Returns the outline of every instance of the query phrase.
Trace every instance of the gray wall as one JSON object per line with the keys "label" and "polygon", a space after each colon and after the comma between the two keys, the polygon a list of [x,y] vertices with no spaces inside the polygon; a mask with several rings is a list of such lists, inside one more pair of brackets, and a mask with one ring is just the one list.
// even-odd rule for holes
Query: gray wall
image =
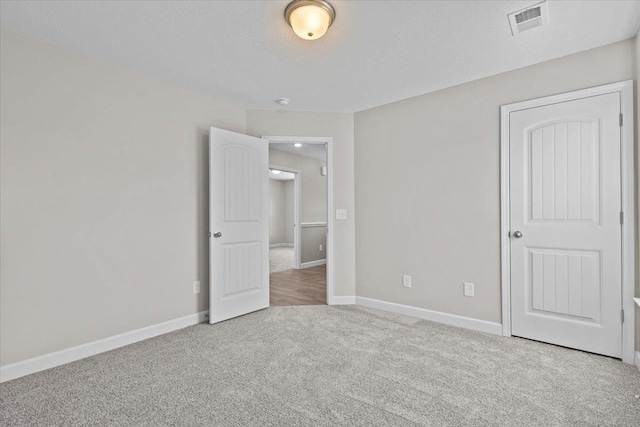
{"label": "gray wall", "polygon": [[[300,187],[300,223],[317,222],[326,222],[327,210],[327,177],[320,174],[320,167],[326,166],[326,162],[271,148],[269,152],[270,157],[269,161],[270,165],[284,167],[299,170]],[[313,228],[301,228],[301,263],[326,259],[326,227]],[[323,249],[319,249],[321,244]]]}
{"label": "gray wall", "polygon": [[334,141],[334,155],[332,160],[334,169],[334,194],[335,208],[346,208],[348,213],[348,220],[335,220],[334,246],[335,296],[355,296],[355,232],[354,209],[354,127],[353,114],[341,113],[324,113],[254,110],[247,110],[247,133],[256,136],[332,136]]}
{"label": "gray wall", "polygon": [[[270,204],[269,208],[270,214],[270,228],[269,232],[270,238],[270,244],[275,244],[288,243],[293,244],[293,222],[288,222],[288,217],[293,209],[293,186],[289,184],[294,181],[289,181],[270,179],[269,185],[270,193]],[[286,205],[289,202],[291,206]],[[287,194],[289,190],[291,194]]]}
{"label": "gray wall", "polygon": [[[238,108],[67,51],[2,30],[0,41],[1,200],[0,331],[0,360],[3,365],[188,315],[208,308],[208,135],[210,125],[244,133],[246,112]],[[191,284],[196,280],[202,280],[202,293],[193,296]]]}
{"label": "gray wall", "polygon": [[[326,227],[311,227],[307,228],[302,228],[301,233],[301,263],[305,263],[322,260],[326,259]],[[320,248],[322,245],[322,251]]]}
{"label": "gray wall", "polygon": [[[355,144],[357,295],[495,322],[501,322],[499,176],[499,105],[634,78],[634,39],[614,44],[360,112],[355,115]],[[463,284],[466,280],[476,284],[475,298],[463,297]],[[413,275],[412,289],[402,288],[401,274]]]}

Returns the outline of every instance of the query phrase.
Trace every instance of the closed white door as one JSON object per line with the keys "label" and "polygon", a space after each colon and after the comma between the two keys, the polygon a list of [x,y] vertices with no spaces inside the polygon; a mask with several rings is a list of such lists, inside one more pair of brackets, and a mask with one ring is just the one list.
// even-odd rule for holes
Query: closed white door
{"label": "closed white door", "polygon": [[622,347],[621,292],[621,129],[619,123],[620,93],[613,93],[512,112],[510,116],[510,201],[511,301],[512,335],[523,337],[615,357],[621,357]]}
{"label": "closed white door", "polygon": [[210,324],[269,307],[269,257],[268,170],[268,144],[266,140],[211,127],[210,140]]}

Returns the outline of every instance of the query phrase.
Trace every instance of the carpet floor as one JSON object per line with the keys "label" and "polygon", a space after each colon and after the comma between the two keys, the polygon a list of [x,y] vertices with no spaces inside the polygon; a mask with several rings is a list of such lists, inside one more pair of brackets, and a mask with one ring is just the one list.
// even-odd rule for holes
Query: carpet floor
{"label": "carpet floor", "polygon": [[0,385],[0,426],[72,425],[209,426],[411,426],[418,425],[451,426],[469,425],[546,426],[640,426],[640,374],[636,368],[613,359],[522,339],[500,337],[360,307],[303,306],[271,308],[214,325],[197,325]]}
{"label": "carpet floor", "polygon": [[278,248],[270,248],[269,252],[270,268],[270,273],[282,272],[283,271],[290,270],[294,268],[294,248],[286,247],[280,247]]}

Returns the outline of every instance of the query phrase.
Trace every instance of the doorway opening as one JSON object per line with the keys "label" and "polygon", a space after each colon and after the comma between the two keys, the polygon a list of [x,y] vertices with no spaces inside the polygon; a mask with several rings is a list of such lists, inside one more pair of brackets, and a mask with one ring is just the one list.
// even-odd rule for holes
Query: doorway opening
{"label": "doorway opening", "polygon": [[269,270],[270,274],[299,268],[299,259],[297,255],[299,244],[295,228],[298,222],[299,208],[299,196],[300,170],[271,165],[269,171],[269,259]]}
{"label": "doorway opening", "polygon": [[270,306],[321,305],[332,303],[328,277],[331,266],[329,253],[331,249],[330,241],[329,210],[330,201],[329,144],[328,138],[265,137],[269,142],[269,232]]}

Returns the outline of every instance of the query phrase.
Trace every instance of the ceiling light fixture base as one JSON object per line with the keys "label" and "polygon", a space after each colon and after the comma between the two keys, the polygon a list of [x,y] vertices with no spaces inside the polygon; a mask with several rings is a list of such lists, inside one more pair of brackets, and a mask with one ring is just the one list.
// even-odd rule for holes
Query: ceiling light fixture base
{"label": "ceiling light fixture base", "polygon": [[335,10],[331,4],[323,0],[295,0],[288,4],[285,10],[284,15],[286,21],[293,29],[296,34],[300,37],[307,40],[314,40],[323,36],[334,21],[336,16]]}

